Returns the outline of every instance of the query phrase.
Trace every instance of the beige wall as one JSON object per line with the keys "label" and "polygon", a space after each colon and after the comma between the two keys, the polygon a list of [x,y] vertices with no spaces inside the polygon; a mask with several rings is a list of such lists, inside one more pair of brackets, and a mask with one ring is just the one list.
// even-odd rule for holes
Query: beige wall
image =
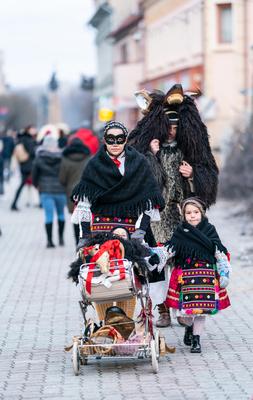
{"label": "beige wall", "polygon": [[[248,71],[249,67],[247,58],[248,56],[248,40],[245,28],[245,6],[246,2],[243,0],[237,0],[232,2],[233,12],[233,41],[229,44],[222,44],[218,43],[217,28],[217,3],[227,3],[227,1],[212,0],[205,3],[205,25],[206,29],[205,38],[205,86],[204,90],[207,97],[215,100],[216,106],[216,111],[213,119],[207,122],[207,124],[212,136],[212,143],[215,148],[219,148],[222,153],[225,148],[229,137],[235,124],[241,123],[245,120],[245,116],[247,109],[247,98],[240,93],[249,83]],[[253,10],[250,18],[253,19]]]}
{"label": "beige wall", "polygon": [[160,75],[170,74],[175,71],[202,64],[202,35],[201,12],[201,4],[200,0],[178,0],[176,1],[158,1],[153,3],[145,12],[145,24],[146,28],[145,37],[145,80],[153,79]]}
{"label": "beige wall", "polygon": [[[130,30],[127,34],[113,44],[113,107],[116,112],[116,117],[124,123],[131,129],[136,124],[136,103],[134,99],[134,92],[138,89],[138,85],[142,77],[142,64],[143,58],[141,54],[141,43],[142,37],[138,34],[139,30],[139,26],[138,24]],[[111,0],[111,4],[114,8],[113,21],[113,27],[115,31],[127,18],[134,14],[138,13],[139,0],[129,0],[127,1]],[[127,48],[127,58],[126,62],[122,62],[122,48],[125,44]]]}
{"label": "beige wall", "polygon": [[127,103],[127,102],[133,106],[136,104],[134,98],[134,93],[138,88],[138,84],[141,78],[141,63],[133,63],[129,65],[125,64],[119,65],[115,67],[114,74],[114,94],[117,99],[121,99],[121,101]]}
{"label": "beige wall", "polygon": [[110,3],[114,10],[113,19],[113,27],[114,29],[118,27],[129,15],[138,13],[138,8],[139,0],[110,0]]}

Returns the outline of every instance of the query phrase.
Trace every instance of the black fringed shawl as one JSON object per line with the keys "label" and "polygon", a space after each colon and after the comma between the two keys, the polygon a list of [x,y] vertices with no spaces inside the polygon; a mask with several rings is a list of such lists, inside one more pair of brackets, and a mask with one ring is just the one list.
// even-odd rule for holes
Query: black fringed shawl
{"label": "black fringed shawl", "polygon": [[80,183],[75,187],[72,193],[72,199],[77,200],[81,200],[86,196],[91,204],[91,212],[101,214],[108,216],[127,217],[137,217],[144,211],[157,206],[162,210],[164,207],[164,201],[161,192],[145,157],[128,145],[125,149],[125,173],[122,177],[117,167],[107,153],[103,145],[98,153],[90,160],[82,175]]}
{"label": "black fringed shawl", "polygon": [[206,217],[195,227],[186,222],[184,222],[178,226],[171,239],[167,244],[169,247],[173,246],[173,250],[176,252],[175,257],[181,259],[192,258],[196,258],[200,260],[206,260],[211,263],[215,263],[215,248],[227,254],[227,250],[222,244],[214,226],[208,222],[208,220]]}

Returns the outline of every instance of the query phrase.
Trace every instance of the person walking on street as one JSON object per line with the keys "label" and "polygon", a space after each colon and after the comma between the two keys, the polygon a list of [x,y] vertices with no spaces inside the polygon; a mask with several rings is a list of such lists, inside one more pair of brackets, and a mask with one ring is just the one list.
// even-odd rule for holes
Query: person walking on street
{"label": "person walking on street", "polygon": [[35,187],[39,190],[41,203],[45,213],[45,226],[47,237],[47,247],[51,248],[55,247],[52,239],[53,225],[54,210],[56,210],[58,221],[58,226],[59,242],[60,246],[64,246],[64,240],[63,236],[65,223],[64,208],[66,204],[66,199],[65,190],[59,180],[59,174],[62,154],[58,146],[57,139],[49,135],[44,138],[42,145],[37,149],[37,151],[32,170],[32,181]]}
{"label": "person walking on street", "polygon": [[205,205],[199,198],[193,197],[185,200],[182,204],[182,209],[183,221],[176,229],[171,239],[167,244],[169,253],[174,255],[173,263],[174,267],[172,271],[167,298],[165,303],[168,307],[172,307],[183,320],[185,325],[184,344],[191,347],[191,353],[201,353],[200,337],[204,329],[205,319],[206,315],[212,315],[230,306],[230,303],[226,288],[229,282],[229,276],[231,269],[229,260],[230,256],[226,248],[223,246],[214,226],[209,223],[205,213]]}
{"label": "person walking on street", "polygon": [[14,138],[15,132],[9,129],[6,134],[2,139],[3,141],[3,150],[4,170],[4,177],[6,181],[9,181],[11,174],[11,161],[15,146],[15,143]]}
{"label": "person walking on street", "polygon": [[[163,209],[164,205],[164,201],[159,186],[156,181],[149,165],[145,157],[130,146],[126,145],[128,132],[126,127],[118,121],[111,121],[105,125],[104,132],[104,144],[93,158],[88,163],[77,186],[73,190],[72,197],[74,201],[78,203],[74,211],[71,222],[80,223],[81,227],[81,235],[80,248],[85,246],[91,235],[104,232],[109,232],[117,227],[123,228],[127,230],[131,237],[142,241],[146,235],[151,220],[160,218],[159,213],[159,209]],[[101,311],[101,307],[97,306],[100,321],[104,318],[103,312],[106,307],[105,305]],[[134,311],[135,299],[126,302],[133,301],[132,313]]]}
{"label": "person walking on street", "polygon": [[[202,121],[193,98],[183,93],[182,85],[176,84],[165,94],[159,90],[149,93],[144,90],[137,93],[137,100],[142,108],[144,116],[137,124],[136,128],[129,134],[129,143],[146,156],[162,189],[165,202],[165,207],[161,215],[161,220],[151,225],[156,241],[162,243],[171,238],[180,221],[180,204],[182,200],[194,194],[201,198],[208,206],[215,203],[218,183],[218,169],[211,151],[206,127]],[[167,327],[171,325],[170,310],[163,304],[158,304],[159,316],[156,327]],[[179,317],[178,322],[183,323]]]}
{"label": "person walking on street", "polygon": [[18,135],[18,140],[14,151],[18,162],[20,167],[21,177],[21,181],[19,186],[17,190],[13,201],[11,205],[11,210],[18,211],[17,203],[23,189],[26,183],[31,176],[32,166],[35,155],[36,145],[36,140],[35,140],[37,132],[36,128],[32,125],[29,125],[22,134]]}
{"label": "person walking on street", "polygon": [[[64,186],[67,199],[67,206],[70,213],[72,214],[74,209],[74,205],[70,198],[72,191],[74,187],[80,180],[83,171],[90,157],[90,151],[87,146],[84,145],[81,140],[77,138],[73,138],[64,150],[63,150],[61,163],[60,168],[59,177],[60,183]],[[77,246],[79,239],[79,224],[73,224],[76,244]]]}

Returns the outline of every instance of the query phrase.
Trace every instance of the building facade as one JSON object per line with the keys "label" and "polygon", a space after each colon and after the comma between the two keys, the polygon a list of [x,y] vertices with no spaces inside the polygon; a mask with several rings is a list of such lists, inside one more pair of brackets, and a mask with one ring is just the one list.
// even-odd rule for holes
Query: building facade
{"label": "building facade", "polygon": [[113,24],[114,28],[110,35],[112,39],[113,53],[113,81],[114,107],[116,118],[124,123],[131,130],[135,126],[138,116],[138,109],[134,97],[134,93],[139,87],[139,83],[142,79],[143,71],[143,37],[142,33],[143,29],[143,14],[142,3],[137,0],[131,0],[126,2],[114,0],[113,5],[114,14],[113,15]]}
{"label": "building facade", "polygon": [[225,152],[230,135],[233,130],[240,130],[247,123],[249,115],[253,110],[251,100],[252,96],[253,76],[253,4],[251,0],[238,0],[234,1],[218,0],[206,1],[203,16],[203,24],[205,28],[203,44],[204,46],[204,69],[205,73],[204,86],[204,92],[206,97],[213,100],[215,109],[213,115],[207,119],[207,123],[212,136],[212,143],[215,150],[222,156]]}
{"label": "building facade", "polygon": [[99,120],[99,109],[104,108],[113,109],[113,52],[112,41],[109,37],[109,35],[112,30],[112,12],[113,12],[110,1],[96,0],[95,2],[96,10],[89,23],[92,27],[96,29],[96,37],[95,41],[97,50],[97,70],[98,72],[95,81],[94,88],[93,123],[94,130],[99,133],[104,124],[103,122]]}
{"label": "building facade", "polygon": [[199,108],[210,132],[211,142],[218,161],[222,160],[231,133],[238,125],[242,126],[248,119],[248,115],[253,109],[252,105],[253,63],[253,2],[249,0],[175,0],[171,1],[161,0],[145,0],[144,5],[145,37],[144,78],[140,86],[151,90],[155,88],[166,91],[173,83],[180,82],[186,90],[192,90],[199,88],[203,94],[199,100]]}
{"label": "building facade", "polygon": [[[131,129],[137,122],[138,114],[134,101],[134,91],[144,87],[149,90],[158,89],[166,91],[175,83],[182,83],[185,90],[200,89],[203,94],[198,101],[199,110],[208,127],[213,148],[217,159],[221,160],[231,133],[238,126],[242,127],[247,121],[249,115],[253,108],[253,0],[134,0],[126,1],[110,0],[110,27],[107,22],[106,33],[97,43],[99,64],[96,97],[103,96],[103,88],[99,86],[106,68],[110,68],[110,92],[111,104],[118,118]],[[108,46],[105,55],[102,48]]]}

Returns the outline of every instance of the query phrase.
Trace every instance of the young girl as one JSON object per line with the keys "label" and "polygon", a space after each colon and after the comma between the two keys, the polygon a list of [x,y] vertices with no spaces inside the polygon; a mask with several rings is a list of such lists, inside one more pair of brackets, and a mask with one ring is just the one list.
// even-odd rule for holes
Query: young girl
{"label": "young girl", "polygon": [[206,315],[212,315],[229,306],[230,302],[225,288],[228,284],[230,268],[228,252],[221,242],[214,226],[209,223],[205,213],[205,206],[203,202],[197,198],[189,198],[182,203],[182,211],[183,221],[176,230],[168,244],[169,251],[174,253],[175,259],[175,265],[170,278],[169,289],[166,302],[166,306],[176,309],[177,316],[183,316],[185,325],[184,344],[191,347],[191,353],[201,353],[200,337],[203,331]]}

